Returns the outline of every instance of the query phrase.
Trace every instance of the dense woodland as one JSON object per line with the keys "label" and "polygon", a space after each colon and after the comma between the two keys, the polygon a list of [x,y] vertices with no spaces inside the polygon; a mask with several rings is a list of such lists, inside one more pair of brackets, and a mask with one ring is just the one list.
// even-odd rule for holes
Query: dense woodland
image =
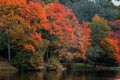
{"label": "dense woodland", "polygon": [[110,2],[98,3],[96,4],[90,1],[84,0],[0,0],[0,56],[6,58],[13,65],[19,69],[31,69],[36,68],[41,66],[44,67],[49,70],[60,70],[64,67],[70,67],[72,63],[82,63],[95,65],[110,66],[119,66],[120,62],[120,10],[120,6],[115,6],[111,3]]}

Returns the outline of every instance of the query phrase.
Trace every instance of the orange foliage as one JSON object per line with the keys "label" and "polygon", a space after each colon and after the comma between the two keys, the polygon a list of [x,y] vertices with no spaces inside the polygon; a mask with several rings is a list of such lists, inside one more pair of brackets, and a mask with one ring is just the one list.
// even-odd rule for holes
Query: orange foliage
{"label": "orange foliage", "polygon": [[86,59],[85,55],[87,50],[87,47],[90,46],[90,33],[91,31],[89,27],[88,29],[88,25],[90,24],[83,22],[83,24],[76,28],[75,32],[76,32],[75,42],[74,43],[75,47],[80,51],[78,52],[82,55],[79,55],[84,59]]}
{"label": "orange foliage", "polygon": [[60,40],[64,40],[64,37],[68,38],[67,37],[67,36],[71,36],[72,35],[74,30],[73,27],[74,26],[75,26],[76,19],[71,10],[68,10],[64,8],[64,6],[56,2],[54,3],[52,3],[45,6],[45,7],[47,14],[48,18],[50,21],[51,31],[50,29],[51,34],[55,34],[58,35]]}
{"label": "orange foliage", "polygon": [[[20,27],[22,26],[23,32],[21,33],[25,33],[25,37],[27,37],[23,45],[26,50],[30,50],[33,52],[35,51],[35,47],[38,43],[37,40],[41,41],[42,39],[41,35],[39,31],[42,29],[49,31],[51,35],[53,35],[57,36],[59,40],[58,39],[55,43],[61,47],[67,48],[68,47],[74,47],[78,49],[80,51],[76,53],[82,54],[81,55],[85,60],[85,55],[87,48],[88,45],[90,45],[89,40],[90,38],[89,33],[90,35],[90,30],[88,27],[88,23],[83,23],[81,26],[78,22],[76,18],[71,9],[68,9],[64,8],[64,6],[56,2],[52,3],[49,4],[44,6],[44,7],[40,4],[34,1],[35,2],[28,0],[0,0],[0,5],[3,4],[7,4],[3,11],[5,10],[6,11],[2,13],[5,14],[1,17],[4,19],[4,18],[9,21],[4,25],[10,25],[10,22],[17,21],[17,19],[15,19],[19,17],[20,17],[20,21],[19,19],[16,27],[18,26]],[[69,52],[66,52],[66,55],[70,56],[74,54],[71,53]],[[4,24],[0,22],[0,26],[3,26]],[[10,17],[11,15],[13,18],[14,19],[10,18],[9,20],[8,16]],[[28,43],[30,42],[33,44],[25,44]],[[11,9],[7,11],[8,8],[12,8]],[[11,27],[11,32],[13,32],[13,30]],[[12,9],[13,8],[14,6],[16,10]],[[10,15],[4,15],[6,14],[6,13]],[[68,50],[63,50],[64,52]],[[19,25],[19,24],[23,24],[20,26]],[[17,17],[15,18],[13,17]],[[27,2],[28,1],[30,2]],[[17,13],[18,12],[20,13]]]}
{"label": "orange foliage", "polygon": [[25,44],[24,46],[25,50],[29,50],[33,52],[35,52],[35,49],[33,45],[29,44]]}
{"label": "orange foliage", "polygon": [[[37,45],[39,39],[40,42],[42,40],[41,35],[37,30],[42,29],[48,30],[49,28],[49,26],[45,10],[44,9],[39,3],[32,2],[26,3],[28,1],[24,0],[0,0],[0,6],[2,6],[4,7],[1,7],[0,16],[1,14],[0,21],[0,27],[6,27],[4,28],[5,30],[5,34],[10,36],[11,37],[11,41],[13,42],[17,42],[16,40],[20,41],[21,43],[18,43],[17,45],[22,43],[23,45],[22,46],[26,43],[28,42],[32,42],[33,45],[29,46],[31,45],[28,46],[29,50],[31,46],[31,48],[32,51],[35,51],[34,48],[35,45]],[[15,44],[17,43],[13,43],[11,44]]]}
{"label": "orange foliage", "polygon": [[117,61],[120,62],[120,46],[119,48],[119,52],[116,54],[115,55]]}
{"label": "orange foliage", "polygon": [[26,4],[26,0],[0,0],[0,3],[3,3],[11,5],[17,5],[21,4],[22,5]]}
{"label": "orange foliage", "polygon": [[107,52],[109,56],[119,62],[120,62],[120,55],[119,51],[118,40],[113,39],[109,38],[106,38],[102,40],[100,45],[105,51],[106,52]]}
{"label": "orange foliage", "polygon": [[41,34],[36,33],[32,35],[31,36],[29,39],[32,40],[35,45],[38,45],[38,41],[36,40],[42,41],[42,39]]}
{"label": "orange foliage", "polygon": [[39,3],[31,2],[30,3],[26,5],[25,10],[22,15],[23,16],[25,17],[26,21],[27,22],[29,26],[27,27],[32,27],[30,28],[34,30],[43,28],[47,30],[49,29],[49,26],[47,18],[46,13],[44,9]]}
{"label": "orange foliage", "polygon": [[[89,43],[90,37],[90,29],[88,27],[88,23],[83,22],[82,26],[81,24],[80,26],[75,16],[72,11],[73,10],[67,9],[65,9],[64,6],[56,2],[49,4],[45,6],[45,7],[49,21],[50,21],[51,28],[50,29],[51,34],[53,34],[57,35],[60,41],[56,43],[60,46],[65,46],[62,48],[66,48],[72,46],[70,47],[74,47],[78,49],[80,51],[76,53],[82,54],[81,55],[81,58],[82,56],[85,60],[86,59],[85,55],[87,48],[88,45],[90,45],[90,41]],[[65,53],[65,50],[62,51],[64,52],[60,52],[61,54]],[[72,55],[74,55],[73,53]],[[67,52],[66,53],[67,55]]]}

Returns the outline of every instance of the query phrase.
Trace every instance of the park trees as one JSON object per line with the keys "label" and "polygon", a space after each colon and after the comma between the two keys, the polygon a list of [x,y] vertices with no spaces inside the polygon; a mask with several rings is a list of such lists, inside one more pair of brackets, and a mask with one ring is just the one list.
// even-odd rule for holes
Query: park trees
{"label": "park trees", "polygon": [[[17,67],[20,68],[27,68],[28,66],[35,67],[40,65],[40,63],[44,62],[44,58],[47,54],[51,57],[57,55],[56,57],[63,58],[63,56],[66,60],[73,57],[74,56],[76,56],[75,52],[71,51],[70,48],[77,48],[78,50],[78,54],[83,56],[83,53],[85,57],[85,55],[87,47],[90,37],[89,38],[90,31],[88,27],[88,24],[84,22],[82,25],[79,24],[75,16],[72,11],[73,10],[67,9],[62,5],[57,2],[52,3],[42,6],[41,4],[34,0],[35,1],[29,0],[20,0],[22,1],[14,0],[11,1],[7,0],[0,0],[0,43],[2,51],[8,49],[9,60],[9,62],[11,57],[10,56],[12,51],[12,57],[14,58],[12,63]],[[55,54],[52,53],[57,53]]]}

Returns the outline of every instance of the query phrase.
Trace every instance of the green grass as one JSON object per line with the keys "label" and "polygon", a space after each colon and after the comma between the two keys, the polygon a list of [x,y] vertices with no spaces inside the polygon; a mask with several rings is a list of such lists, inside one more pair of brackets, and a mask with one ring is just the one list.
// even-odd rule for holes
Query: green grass
{"label": "green grass", "polygon": [[94,68],[93,65],[80,63],[71,63],[70,67],[71,65],[71,69],[93,69]]}
{"label": "green grass", "polygon": [[16,71],[18,69],[14,68],[4,67],[5,68],[0,68],[0,71]]}
{"label": "green grass", "polygon": [[119,71],[120,71],[120,67],[111,67],[107,68],[107,70]]}
{"label": "green grass", "polygon": [[71,69],[76,70],[85,70],[83,69],[90,70],[107,70],[116,71],[120,71],[120,67],[111,67],[99,66],[99,65],[95,67],[94,66],[94,65],[87,64],[79,63],[71,63],[71,66],[70,64]]}

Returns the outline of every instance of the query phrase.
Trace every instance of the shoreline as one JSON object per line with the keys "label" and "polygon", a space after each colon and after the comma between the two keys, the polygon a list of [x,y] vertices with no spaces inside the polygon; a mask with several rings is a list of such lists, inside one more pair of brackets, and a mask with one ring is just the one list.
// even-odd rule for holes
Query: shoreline
{"label": "shoreline", "polygon": [[18,69],[14,67],[0,67],[0,71],[18,71]]}
{"label": "shoreline", "polygon": [[[120,71],[120,67],[107,67],[101,66],[98,66],[91,68],[92,67],[88,68],[78,68],[80,69],[76,68],[72,69],[66,69],[61,71],[69,70],[73,70],[77,71],[84,70],[82,71],[87,70],[85,71],[89,70],[87,71],[91,70],[100,71],[98,70],[103,70],[116,71]],[[0,71],[57,71],[55,70],[46,70],[36,69],[22,70],[18,69],[14,67],[0,67]]]}

